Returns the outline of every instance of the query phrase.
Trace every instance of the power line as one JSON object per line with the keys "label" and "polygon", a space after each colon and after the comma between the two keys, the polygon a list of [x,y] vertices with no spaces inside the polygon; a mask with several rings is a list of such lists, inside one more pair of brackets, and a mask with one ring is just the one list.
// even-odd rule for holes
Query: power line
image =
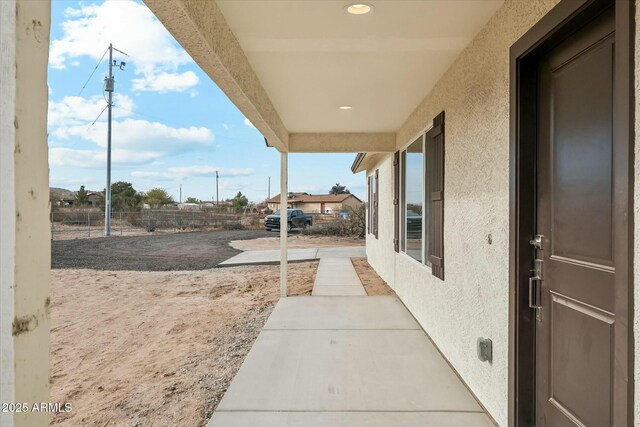
{"label": "power line", "polygon": [[100,65],[106,54],[109,50],[109,48],[107,48],[100,59],[88,78],[87,80],[81,89],[78,95],[79,96],[83,91],[96,71]]}
{"label": "power line", "polygon": [[130,56],[129,55],[122,51],[114,47],[113,46],[113,50],[115,50],[126,56]]}
{"label": "power line", "polygon": [[109,106],[109,104],[107,104],[97,117],[87,129],[87,131],[95,124],[104,112]]}

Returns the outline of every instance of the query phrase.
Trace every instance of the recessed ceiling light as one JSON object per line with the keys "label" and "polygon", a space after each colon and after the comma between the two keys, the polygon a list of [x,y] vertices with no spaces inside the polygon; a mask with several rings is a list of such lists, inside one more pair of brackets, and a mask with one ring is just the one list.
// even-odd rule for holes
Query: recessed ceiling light
{"label": "recessed ceiling light", "polygon": [[351,110],[352,108],[352,106],[348,105],[342,105],[344,106],[339,106],[339,109],[342,110]]}
{"label": "recessed ceiling light", "polygon": [[351,4],[346,7],[347,12],[353,15],[363,15],[371,12],[373,8],[371,5],[363,3],[353,3],[355,4]]}

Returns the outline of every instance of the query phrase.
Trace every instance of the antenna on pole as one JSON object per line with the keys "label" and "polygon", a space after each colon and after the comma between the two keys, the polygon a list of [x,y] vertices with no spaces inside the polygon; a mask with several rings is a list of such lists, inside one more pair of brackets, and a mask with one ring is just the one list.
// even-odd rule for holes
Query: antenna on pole
{"label": "antenna on pole", "polygon": [[109,75],[104,80],[104,91],[108,93],[108,99],[107,103],[108,113],[107,142],[107,181],[105,191],[105,236],[108,237],[111,235],[111,228],[110,224],[111,214],[111,157],[112,145],[111,141],[112,135],[112,118],[113,96],[115,81],[113,75],[113,66],[117,66],[120,70],[124,70],[126,62],[113,60],[113,49],[123,54],[128,56],[127,54],[117,49],[113,48],[113,46],[110,42],[108,49],[109,55]]}

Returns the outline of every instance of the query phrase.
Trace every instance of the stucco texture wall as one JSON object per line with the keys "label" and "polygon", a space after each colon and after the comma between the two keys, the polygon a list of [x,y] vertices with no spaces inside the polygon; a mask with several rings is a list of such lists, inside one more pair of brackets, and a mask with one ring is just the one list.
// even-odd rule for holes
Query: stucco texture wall
{"label": "stucco texture wall", "polygon": [[[509,281],[508,277],[509,211],[509,47],[556,4],[557,0],[541,0],[531,1],[507,0],[459,57],[399,130],[397,136],[397,147],[402,147],[430,123],[439,112],[445,111],[446,140],[445,145],[445,282],[432,277],[429,270],[402,254],[391,256],[393,235],[392,172],[390,155],[379,163],[381,188],[380,235],[378,243],[370,235],[367,240],[367,253],[373,266],[383,278],[387,280],[456,370],[500,426],[508,424],[508,323]],[[476,353],[477,337],[491,338],[494,358],[492,363],[478,361]]]}
{"label": "stucco texture wall", "polygon": [[375,174],[375,170],[379,170],[379,186],[378,239],[372,234],[367,233],[366,238],[366,246],[368,261],[382,278],[393,288],[395,277],[395,266],[394,257],[389,254],[395,254],[393,243],[394,234],[393,215],[393,160],[391,156],[386,156],[367,172],[367,176],[371,176]]}

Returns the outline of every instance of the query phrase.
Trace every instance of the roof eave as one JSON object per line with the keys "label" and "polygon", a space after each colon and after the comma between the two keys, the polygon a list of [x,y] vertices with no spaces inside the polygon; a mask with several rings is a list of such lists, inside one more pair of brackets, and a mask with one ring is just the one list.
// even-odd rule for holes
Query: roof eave
{"label": "roof eave", "polygon": [[359,152],[356,156],[352,165],[351,168],[352,173],[358,173],[362,171],[361,166],[362,162],[364,159],[366,155],[366,153]]}

